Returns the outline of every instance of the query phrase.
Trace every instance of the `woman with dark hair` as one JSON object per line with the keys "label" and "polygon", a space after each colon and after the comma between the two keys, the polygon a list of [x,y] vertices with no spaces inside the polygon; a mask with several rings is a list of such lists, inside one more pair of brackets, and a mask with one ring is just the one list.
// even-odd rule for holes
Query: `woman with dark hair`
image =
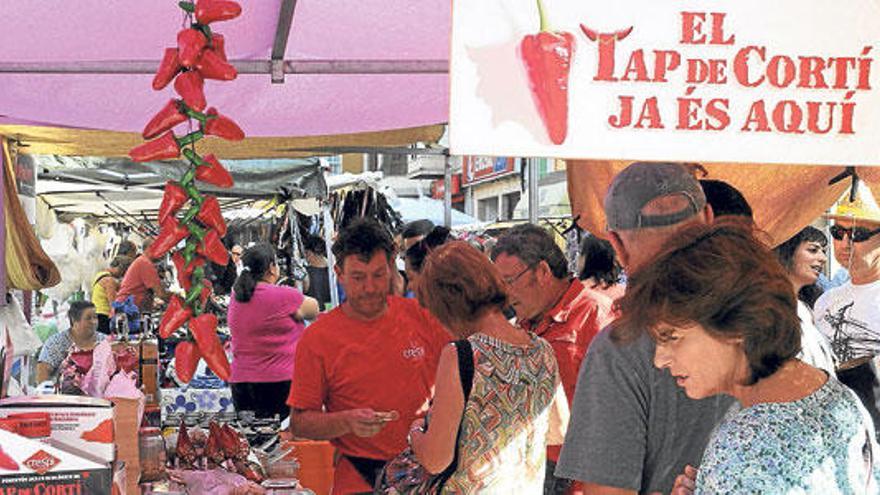
{"label": "woman with dark hair", "polygon": [[456,339],[467,339],[473,352],[473,375],[469,396],[465,401],[455,342],[443,348],[438,367],[433,401],[426,430],[424,420],[414,422],[410,436],[412,449],[421,464],[432,473],[444,472],[457,454],[456,468],[443,486],[442,493],[542,493],[546,454],[546,440],[551,406],[560,382],[554,352],[546,341],[509,323],[502,311],[507,305],[505,285],[491,260],[464,241],[453,241],[435,249],[426,258],[416,290],[420,303],[436,316]]}
{"label": "woman with dark hair", "polygon": [[622,296],[625,288],[621,283],[621,267],[617,262],[613,248],[609,241],[589,235],[582,240],[577,265],[578,276],[587,287],[604,294],[614,300]]}
{"label": "woman with dark hair", "polygon": [[[737,401],[714,432],[706,448],[696,479],[695,493],[876,493],[880,464],[872,463],[871,451],[878,452],[872,421],[856,396],[830,375],[797,359],[800,348],[800,322],[797,316],[797,304],[789,277],[766,246],[757,240],[749,227],[734,222],[716,221],[715,225],[689,229],[673,242],[655,263],[630,276],[625,296],[617,302],[622,313],[615,329],[618,338],[632,337],[639,328],[648,328],[657,345],[653,364],[659,368],[667,368],[689,398],[700,399],[719,394],[732,395]],[[676,480],[676,488],[683,488],[683,475]]]}
{"label": "woman with dark hair", "polygon": [[829,241],[822,231],[811,226],[807,226],[791,238],[776,247],[774,251],[780,262],[786,270],[794,291],[798,298],[798,315],[801,321],[802,339],[802,348],[798,358],[805,362],[828,372],[831,376],[835,376],[835,360],[829,341],[816,327],[813,320],[812,309],[814,303],[823,292],[816,282],[827,261],[825,250]]}
{"label": "woman with dark hair", "polygon": [[230,302],[227,318],[231,336],[233,357],[231,365],[231,386],[233,403],[237,411],[254,411],[257,417],[272,417],[278,414],[282,419],[289,414],[289,409],[285,402],[289,393],[296,345],[304,330],[303,319],[314,319],[318,312],[317,300],[305,296],[295,288],[275,285],[280,273],[273,248],[267,244],[259,244],[247,249],[242,258],[243,268],[233,287],[233,296]]}
{"label": "woman with dark hair", "polygon": [[405,253],[405,272],[407,280],[407,290],[414,292],[417,285],[418,279],[426,258],[433,250],[444,244],[452,239],[449,228],[442,226],[435,226],[428,234],[407,249]]}

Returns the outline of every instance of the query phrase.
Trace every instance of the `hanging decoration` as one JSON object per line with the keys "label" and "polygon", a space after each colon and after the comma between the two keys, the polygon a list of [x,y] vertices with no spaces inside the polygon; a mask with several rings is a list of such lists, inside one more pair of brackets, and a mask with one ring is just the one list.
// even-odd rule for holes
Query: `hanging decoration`
{"label": "hanging decoration", "polygon": [[[178,33],[176,47],[166,49],[152,83],[153,90],[163,90],[171,83],[179,98],[173,98],[147,123],[141,135],[148,141],[130,150],[129,155],[136,162],[173,159],[184,156],[189,163],[189,168],[180,180],[167,182],[159,214],[160,232],[146,254],[154,260],[174,251],[171,257],[177,269],[179,281],[186,292],[185,297],[172,296],[159,327],[160,337],[167,338],[179,328],[188,328],[186,340],[179,344],[175,357],[178,377],[188,383],[200,359],[204,359],[213,372],[225,382],[230,379],[230,366],[217,334],[217,317],[205,312],[205,304],[211,291],[205,278],[206,260],[225,266],[228,261],[228,254],[221,240],[227,229],[217,197],[201,194],[197,186],[198,180],[225,189],[233,186],[233,178],[212,153],[202,157],[197,153],[195,143],[208,136],[235,141],[244,139],[245,134],[235,122],[212,107],[208,108],[204,88],[205,79],[228,81],[237,78],[237,70],[227,60],[224,37],[212,30],[212,23],[234,19],[240,15],[242,9],[238,3],[226,0],[197,0],[178,4],[185,13],[187,26]],[[179,138],[173,129],[188,122],[189,132]],[[184,240],[184,248],[174,250]]]}

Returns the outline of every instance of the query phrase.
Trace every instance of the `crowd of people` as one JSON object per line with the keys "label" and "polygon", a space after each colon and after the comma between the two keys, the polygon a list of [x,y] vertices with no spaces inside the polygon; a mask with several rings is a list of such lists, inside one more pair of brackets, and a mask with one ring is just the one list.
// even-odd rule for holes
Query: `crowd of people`
{"label": "crowd of people", "polygon": [[[230,265],[214,270],[215,293],[231,293],[227,316],[231,337],[233,403],[237,410],[252,410],[260,417],[289,416],[294,436],[332,442],[339,454],[333,487],[334,494],[388,493],[408,475],[392,471],[390,462],[405,452],[435,479],[431,490],[444,493],[644,494],[665,493],[880,493],[880,469],[876,431],[880,421],[880,385],[876,359],[880,351],[880,210],[864,186],[839,202],[828,216],[830,241],[824,230],[810,225],[776,247],[753,224],[751,207],[740,192],[724,182],[697,179],[695,166],[676,163],[633,163],[615,177],[603,201],[608,230],[583,238],[575,274],[551,233],[530,223],[513,227],[485,246],[457,240],[448,229],[423,221],[407,224],[396,241],[388,229],[371,219],[358,220],[336,234],[332,249],[339,287],[331,287],[323,239],[310,237],[304,243],[309,277],[303,291],[277,284],[281,271],[271,245],[233,246]],[[152,259],[125,245],[106,271],[95,274],[91,303],[71,305],[71,329],[43,349],[38,370],[42,378],[58,366],[60,347],[90,348],[106,333],[113,302],[130,298],[144,310],[168,297]],[[823,293],[818,282],[827,267],[829,245],[851,279]],[[342,304],[328,311],[331,292],[338,289]]]}

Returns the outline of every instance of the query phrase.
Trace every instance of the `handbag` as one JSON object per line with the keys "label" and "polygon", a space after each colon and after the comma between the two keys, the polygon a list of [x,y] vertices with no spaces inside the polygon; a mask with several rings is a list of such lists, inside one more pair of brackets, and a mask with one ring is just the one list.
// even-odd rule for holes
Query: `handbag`
{"label": "handbag", "polygon": [[[441,492],[446,482],[458,468],[458,446],[461,435],[461,421],[456,437],[456,446],[453,458],[449,466],[439,474],[431,474],[419,462],[411,447],[407,447],[403,452],[386,464],[378,474],[374,488],[374,494],[389,495],[420,494],[435,494]],[[464,407],[466,408],[472,386],[474,369],[472,348],[469,341],[465,339],[453,342],[457,351],[459,371],[464,399]]]}

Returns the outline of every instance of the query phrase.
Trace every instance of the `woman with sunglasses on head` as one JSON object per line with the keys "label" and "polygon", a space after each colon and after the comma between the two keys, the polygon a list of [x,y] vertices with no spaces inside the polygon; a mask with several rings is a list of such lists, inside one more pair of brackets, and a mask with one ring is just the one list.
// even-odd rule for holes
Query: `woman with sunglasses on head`
{"label": "woman with sunglasses on head", "polygon": [[877,359],[880,354],[880,211],[868,188],[862,184],[853,202],[847,193],[835,206],[828,218],[834,222],[830,229],[833,242],[834,255],[837,262],[849,272],[851,279],[842,285],[828,290],[817,300],[814,311],[814,320],[819,330],[829,338],[838,362],[837,374],[840,381],[852,388],[859,396],[873,418],[875,426],[880,425],[880,375],[877,368]]}
{"label": "woman with sunglasses on head", "polygon": [[813,320],[812,309],[815,302],[822,292],[817,283],[819,275],[824,268],[827,258],[825,252],[828,240],[823,232],[811,226],[807,226],[795,235],[775,248],[774,251],[780,262],[786,270],[794,291],[798,298],[798,315],[801,321],[801,334],[802,348],[798,358],[807,363],[828,372],[831,376],[835,376],[835,365],[834,356],[828,340],[816,327]]}
{"label": "woman with sunglasses on head", "polygon": [[[703,454],[693,491],[698,494],[782,494],[877,493],[880,464],[880,449],[875,442],[873,425],[855,394],[826,373],[799,360],[801,330],[790,278],[763,243],[756,239],[750,226],[738,221],[724,219],[711,226],[698,226],[685,231],[668,245],[655,263],[631,275],[625,296],[617,302],[622,313],[613,332],[621,341],[636,337],[647,328],[656,343],[654,365],[669,372],[690,399],[702,399],[723,393],[737,400],[713,433]],[[679,476],[675,489],[681,488]]]}

